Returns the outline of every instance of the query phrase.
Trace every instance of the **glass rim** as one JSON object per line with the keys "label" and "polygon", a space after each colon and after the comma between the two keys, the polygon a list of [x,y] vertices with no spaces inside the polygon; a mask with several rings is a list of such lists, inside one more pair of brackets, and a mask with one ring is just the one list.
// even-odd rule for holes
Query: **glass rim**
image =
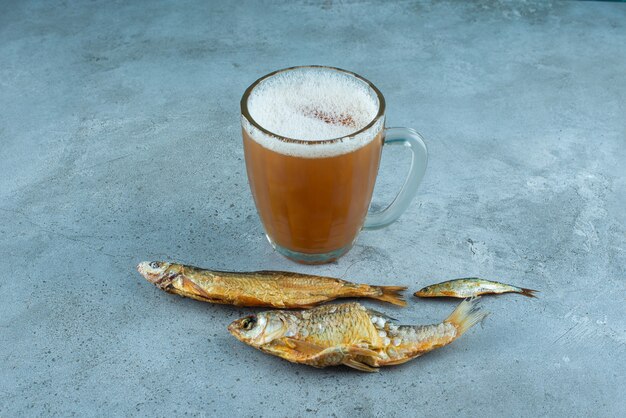
{"label": "glass rim", "polygon": [[[367,131],[375,125],[384,114],[385,110],[385,101],[383,95],[375,85],[365,78],[353,72],[336,67],[320,65],[304,65],[302,66],[294,66],[274,71],[263,76],[256,80],[245,90],[240,103],[242,116],[255,128],[267,135],[278,140],[288,143],[311,145],[330,144],[343,141],[344,139],[354,137],[362,133]],[[248,100],[253,90],[263,81],[280,73],[305,68],[319,68],[332,70],[346,74],[356,78],[365,83],[376,95],[378,99],[378,112],[374,117],[366,126],[347,135],[334,138],[319,140],[305,140],[286,137],[272,132],[260,125],[250,114],[248,108]]]}

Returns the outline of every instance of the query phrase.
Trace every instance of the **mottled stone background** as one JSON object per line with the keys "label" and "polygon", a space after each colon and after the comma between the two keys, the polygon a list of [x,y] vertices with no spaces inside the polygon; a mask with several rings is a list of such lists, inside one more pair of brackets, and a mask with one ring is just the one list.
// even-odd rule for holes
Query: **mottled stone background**
{"label": "mottled stone background", "polygon": [[[52,2],[2,1],[0,9],[0,416],[39,415],[274,416],[625,416],[626,405],[626,4],[598,2],[502,1],[460,2],[258,1],[134,1]],[[357,71],[378,85],[387,98],[389,125],[414,127],[427,138],[431,162],[417,199],[399,221],[385,230],[362,233],[354,250],[334,264],[314,268],[296,265],[275,254],[266,242],[247,186],[238,119],[239,96],[252,81],[273,69],[316,62]],[[171,259],[217,269],[285,269],[339,276],[372,283],[409,285],[411,292],[433,281],[475,275],[541,290],[538,300],[509,295],[482,301],[491,317],[454,344],[402,366],[367,375],[344,368],[318,370],[285,362],[244,346],[227,333],[226,324],[250,310],[204,304],[162,293],[143,280],[133,268],[143,259]],[[389,203],[401,183],[409,163],[403,149],[385,150],[374,205]],[[406,310],[368,303],[410,324],[443,320],[455,302],[411,300]]]}

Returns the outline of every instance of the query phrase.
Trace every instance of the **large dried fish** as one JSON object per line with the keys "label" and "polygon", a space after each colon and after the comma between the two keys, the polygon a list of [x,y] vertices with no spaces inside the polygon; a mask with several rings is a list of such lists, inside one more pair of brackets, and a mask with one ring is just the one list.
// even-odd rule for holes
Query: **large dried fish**
{"label": "large dried fish", "polygon": [[137,267],[138,271],[149,281],[164,291],[208,302],[241,306],[256,306],[282,308],[308,308],[324,302],[339,298],[357,297],[370,298],[402,306],[407,305],[400,293],[407,288],[403,286],[375,286],[363,284],[357,284],[334,278],[279,271],[233,272],[212,271],[186,265],[154,261],[140,263]]}
{"label": "large dried fish", "polygon": [[319,368],[329,366],[343,364],[362,371],[372,372],[377,371],[378,367],[400,364],[440,347],[447,345],[485,317],[487,313],[476,306],[476,299],[462,302],[445,321],[439,324],[420,326],[398,326],[384,315],[355,303],[322,306],[306,311],[268,311],[238,319],[227,328],[239,340],[260,350],[292,362],[305,364]]}

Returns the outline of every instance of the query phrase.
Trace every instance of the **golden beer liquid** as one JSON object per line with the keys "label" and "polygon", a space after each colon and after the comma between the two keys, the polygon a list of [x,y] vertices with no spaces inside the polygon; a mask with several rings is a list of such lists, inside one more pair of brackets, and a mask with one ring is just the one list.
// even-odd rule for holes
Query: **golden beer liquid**
{"label": "golden beer liquid", "polygon": [[251,138],[244,128],[243,141],[247,172],[251,189],[261,220],[270,239],[281,247],[302,253],[317,254],[330,252],[351,245],[362,227],[371,199],[379,166],[383,142],[382,131],[366,145],[351,152],[335,156],[319,158],[306,158],[286,155],[267,149]]}

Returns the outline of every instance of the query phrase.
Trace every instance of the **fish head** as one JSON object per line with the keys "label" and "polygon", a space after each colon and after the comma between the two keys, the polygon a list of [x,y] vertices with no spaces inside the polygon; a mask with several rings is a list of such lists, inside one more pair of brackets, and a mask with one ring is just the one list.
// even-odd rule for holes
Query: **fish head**
{"label": "fish head", "polygon": [[431,295],[433,293],[434,287],[435,286],[432,285],[424,287],[414,294],[417,296],[422,296],[422,297]]}
{"label": "fish head", "polygon": [[145,261],[138,264],[137,267],[138,272],[147,280],[152,283],[158,285],[167,275],[168,268],[170,267],[170,263],[165,262],[155,261],[149,262]]}
{"label": "fish head", "polygon": [[283,337],[287,332],[289,328],[287,320],[280,312],[275,312],[271,311],[262,313],[255,315],[250,315],[236,320],[230,324],[228,328],[229,332],[239,340],[249,345],[259,348],[271,342],[276,339]]}

